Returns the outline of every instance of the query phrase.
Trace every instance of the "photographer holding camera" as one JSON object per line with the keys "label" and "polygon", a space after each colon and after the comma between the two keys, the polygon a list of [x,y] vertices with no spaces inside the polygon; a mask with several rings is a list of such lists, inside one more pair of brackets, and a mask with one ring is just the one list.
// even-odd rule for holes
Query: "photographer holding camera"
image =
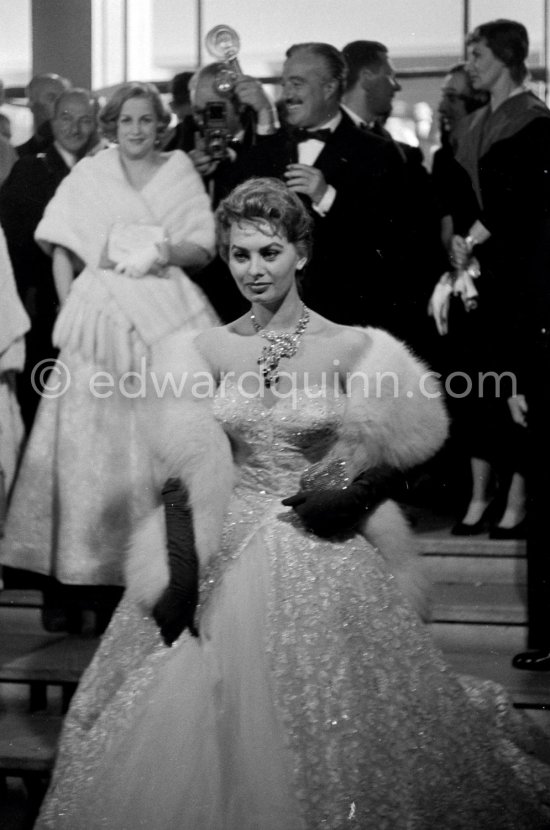
{"label": "photographer holding camera", "polygon": [[254,78],[244,75],[237,75],[231,89],[222,92],[218,89],[220,74],[226,72],[226,63],[216,62],[205,66],[190,79],[189,88],[194,118],[197,128],[195,135],[195,149],[188,152],[198,172],[204,177],[214,208],[221,197],[220,185],[228,168],[241,152],[256,143],[257,137],[275,134],[279,126],[276,110],[260,83]]}
{"label": "photographer holding camera", "polygon": [[[189,89],[195,126],[194,147],[187,153],[202,177],[214,208],[230,189],[233,175],[232,169],[236,160],[246,154],[262,137],[274,134],[279,127],[276,109],[257,80],[236,72],[231,79],[230,88],[221,92],[219,88],[224,86],[220,79],[226,80],[228,74],[227,63],[215,62],[200,69],[189,81]],[[195,278],[222,320],[226,322],[239,316],[248,307],[224,263],[217,255]]]}

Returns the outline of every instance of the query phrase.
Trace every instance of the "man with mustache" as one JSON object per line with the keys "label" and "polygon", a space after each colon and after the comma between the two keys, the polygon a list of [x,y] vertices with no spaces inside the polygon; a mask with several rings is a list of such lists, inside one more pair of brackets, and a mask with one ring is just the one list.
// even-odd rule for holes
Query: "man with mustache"
{"label": "man with mustache", "polygon": [[398,207],[403,171],[402,161],[390,142],[359,130],[342,110],[340,104],[346,76],[346,65],[342,55],[335,47],[324,43],[303,43],[292,46],[286,53],[282,79],[285,126],[273,135],[264,138],[237,160],[232,172],[232,185],[256,175],[279,177],[303,199],[314,219],[314,254],[305,274],[302,290],[304,301],[313,309],[335,321],[347,324],[387,325],[391,320],[389,309],[392,279],[390,252],[399,235]]}

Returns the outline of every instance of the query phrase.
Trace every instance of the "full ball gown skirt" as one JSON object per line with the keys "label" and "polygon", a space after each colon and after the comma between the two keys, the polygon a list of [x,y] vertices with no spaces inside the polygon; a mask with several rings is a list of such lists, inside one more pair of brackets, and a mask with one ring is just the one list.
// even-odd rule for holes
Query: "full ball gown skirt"
{"label": "full ball gown skirt", "polygon": [[[136,410],[153,367],[145,357],[128,372],[122,373],[84,358],[80,353],[62,350],[46,384],[15,484],[3,540],[0,544],[0,564],[52,576],[69,585],[124,585],[124,555],[132,530],[154,502],[152,474],[139,433]],[[180,281],[182,328],[199,331],[214,325],[216,318],[203,293],[181,272]]]}
{"label": "full ball gown skirt", "polygon": [[202,578],[198,640],[185,632],[171,649],[164,646],[152,619],[128,600],[123,600],[76,694],[66,720],[54,776],[36,828],[136,830],[349,830],[451,830],[543,828],[550,819],[549,769],[530,752],[538,738],[510,706],[503,691],[492,683],[453,675],[377,551],[359,534],[328,542],[308,532],[280,499],[296,491],[303,470],[326,455],[343,421],[340,400],[300,395],[295,403],[280,399],[272,409],[229,388],[215,402],[216,414],[231,438],[241,473],[227,516],[222,549]]}

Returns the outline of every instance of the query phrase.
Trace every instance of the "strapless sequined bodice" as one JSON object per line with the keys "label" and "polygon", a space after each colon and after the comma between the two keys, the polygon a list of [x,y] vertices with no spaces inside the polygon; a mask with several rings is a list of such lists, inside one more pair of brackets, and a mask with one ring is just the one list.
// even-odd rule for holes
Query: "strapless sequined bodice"
{"label": "strapless sequined bodice", "polygon": [[291,395],[279,399],[269,407],[261,397],[245,395],[237,384],[224,384],[223,392],[219,391],[214,400],[214,413],[233,443],[234,457],[239,470],[239,486],[275,494],[286,494],[299,484],[300,477],[309,466],[323,458],[337,438],[342,423],[345,401],[344,396],[336,396],[331,390],[316,386],[293,391]]}

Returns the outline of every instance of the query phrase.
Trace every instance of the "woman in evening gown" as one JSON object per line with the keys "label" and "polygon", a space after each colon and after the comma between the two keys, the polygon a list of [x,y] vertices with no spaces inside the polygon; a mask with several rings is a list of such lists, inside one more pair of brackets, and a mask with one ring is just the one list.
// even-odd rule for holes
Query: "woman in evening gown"
{"label": "woman in evening gown", "polygon": [[[534,754],[539,737],[514,713],[501,689],[489,682],[457,677],[446,664],[421,619],[422,591],[408,530],[391,496],[400,474],[436,451],[446,437],[446,416],[432,374],[386,331],[338,326],[302,306],[295,273],[306,264],[311,221],[298,198],[276,179],[253,179],[237,187],[218,209],[220,249],[252,310],[233,323],[195,335],[173,334],[155,351],[156,388],[165,381],[162,395],[152,395],[144,402],[143,425],[158,479],[158,501],[137,532],[128,560],[127,591],[76,694],[66,720],[53,778],[36,827],[75,830],[175,830],[336,830],[346,828],[401,830],[543,828],[550,818],[548,768]],[[198,607],[194,610],[196,571],[199,575]],[[192,511],[192,528],[181,518]]]}
{"label": "woman in evening gown", "polygon": [[[191,161],[181,151],[161,152],[158,144],[170,118],[158,92],[151,84],[131,83],[119,86],[100,114],[104,134],[117,143],[76,165],[59,187],[36,231],[36,239],[53,257],[54,276],[61,306],[54,332],[54,344],[60,348],[59,361],[49,376],[15,489],[0,560],[10,566],[50,576],[69,586],[123,585],[123,552],[136,519],[150,504],[151,479],[138,440],[135,411],[153,345],[175,329],[202,330],[218,321],[204,296],[187,275],[206,265],[214,252],[214,223],[208,197]],[[54,593],[50,625],[61,626]],[[130,479],[134,485],[123,498],[123,486]]]}

